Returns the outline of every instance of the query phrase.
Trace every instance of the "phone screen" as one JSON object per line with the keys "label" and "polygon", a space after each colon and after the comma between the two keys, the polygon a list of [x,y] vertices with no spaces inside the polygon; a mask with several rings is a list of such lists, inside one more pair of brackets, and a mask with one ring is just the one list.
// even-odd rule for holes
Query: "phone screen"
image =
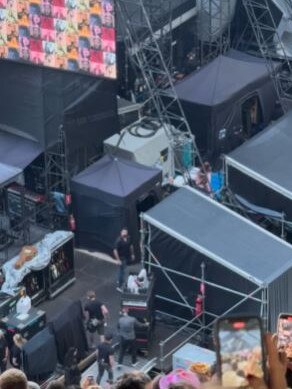
{"label": "phone screen", "polygon": [[217,329],[218,332],[219,352],[222,386],[225,387],[243,387],[248,385],[246,378],[249,374],[259,378],[264,377],[263,365],[262,334],[260,322],[258,318],[254,317],[253,318],[235,319],[223,319],[219,321]]}
{"label": "phone screen", "polygon": [[279,316],[278,325],[278,348],[286,352],[288,358],[292,358],[292,314],[290,315],[286,314],[282,314]]}

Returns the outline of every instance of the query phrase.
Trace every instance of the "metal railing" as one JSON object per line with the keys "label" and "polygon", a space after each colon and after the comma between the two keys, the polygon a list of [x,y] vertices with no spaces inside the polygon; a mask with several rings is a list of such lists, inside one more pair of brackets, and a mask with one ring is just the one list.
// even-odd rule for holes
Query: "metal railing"
{"label": "metal railing", "polygon": [[[214,315],[210,313],[209,316],[213,316],[212,324],[208,324],[207,326],[203,325],[200,320],[204,313],[202,313],[194,317],[183,325],[177,330],[168,337],[159,343],[159,367],[161,371],[166,371],[166,360],[170,357],[180,348],[188,342],[198,338],[198,336],[202,333],[203,337],[205,337],[205,331],[209,329],[209,331],[214,321]],[[169,343],[175,341],[175,339],[179,339],[177,344],[169,349]],[[169,316],[174,316],[160,311],[156,311],[157,313]],[[185,332],[185,336],[182,341],[181,338]],[[191,331],[191,334],[187,333],[186,335],[187,330]],[[208,315],[205,311],[204,315]],[[194,328],[199,326],[199,329]]]}

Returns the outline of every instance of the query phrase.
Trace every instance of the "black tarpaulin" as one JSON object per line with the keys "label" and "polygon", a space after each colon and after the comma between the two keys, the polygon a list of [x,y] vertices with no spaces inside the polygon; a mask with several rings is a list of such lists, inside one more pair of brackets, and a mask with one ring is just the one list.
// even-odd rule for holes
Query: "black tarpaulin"
{"label": "black tarpaulin", "polygon": [[[284,241],[264,230],[201,193],[190,188],[182,188],[167,198],[143,215],[143,219],[151,225],[151,250],[163,266],[173,269],[190,276],[201,277],[201,262],[206,264],[206,280],[215,283],[247,295],[258,288],[268,287],[269,295],[270,320],[273,326],[277,315],[282,310],[292,309],[292,287],[288,281],[292,267],[292,247]],[[214,288],[207,285],[206,297],[206,306],[209,311],[219,315],[223,313],[229,308],[240,301],[240,297],[227,291]],[[199,289],[198,282],[170,273],[172,280],[176,282],[182,293],[192,306]],[[174,289],[168,283],[162,271],[157,273],[156,293],[171,298],[179,299]],[[256,302],[248,300],[238,306],[239,311],[256,311]],[[173,305],[164,302],[160,304],[169,311],[174,309]]]}
{"label": "black tarpaulin", "polygon": [[37,156],[41,154],[43,150],[39,143],[37,142],[19,135],[16,135],[0,130],[0,185],[4,185],[21,173],[23,169],[29,165]]}
{"label": "black tarpaulin", "polygon": [[[290,210],[284,205],[285,201],[275,201],[272,203],[266,194],[268,188],[287,198],[292,202],[292,181],[291,177],[292,155],[292,135],[291,131],[292,121],[292,110],[260,134],[250,140],[233,152],[226,156],[227,165],[238,171],[244,175],[249,177],[258,183],[249,185],[243,183],[242,188],[238,184],[237,180],[231,174],[229,182],[232,188],[235,192],[244,195],[248,200],[253,201],[258,205],[269,207],[278,211],[284,211],[289,214],[292,221],[292,205],[291,203]],[[262,184],[262,190],[258,191],[256,189],[259,183]]]}
{"label": "black tarpaulin", "polygon": [[142,197],[152,192],[160,196],[161,170],[141,165],[134,162],[125,160],[108,155],[104,157],[73,178],[71,183],[71,187],[73,199],[73,206],[77,229],[76,234],[77,245],[111,253],[113,248],[114,243],[122,227],[127,226],[132,237],[136,245],[138,245],[139,236],[138,229],[138,219],[136,202]]}
{"label": "black tarpaulin", "polygon": [[88,348],[87,344],[87,340],[85,330],[83,323],[83,313],[81,304],[80,300],[75,302],[71,303],[64,307],[61,313],[59,313],[56,317],[51,319],[49,325],[55,337],[57,349],[58,361],[62,364],[64,364],[64,358],[70,347],[74,347],[78,349],[78,357],[81,359],[85,357],[85,354]]}
{"label": "black tarpaulin", "polygon": [[205,66],[199,71],[191,74],[181,81],[175,84],[175,88],[179,98],[185,101],[212,107],[231,99],[244,89],[246,89],[255,82],[261,79],[266,78],[269,74],[264,61],[261,59],[256,59],[245,54],[241,55],[233,55],[231,56],[221,55]]}
{"label": "black tarpaulin", "polygon": [[242,128],[242,105],[245,100],[253,96],[258,97],[262,113],[263,124],[267,126],[273,114],[276,100],[276,94],[264,60],[231,49],[226,55],[221,55],[205,66],[175,84],[175,88],[193,132],[201,149],[210,153],[219,152],[223,146],[219,134],[222,129],[226,130],[224,147],[230,150],[243,141]]}
{"label": "black tarpaulin", "polygon": [[53,335],[48,328],[45,328],[28,341],[24,346],[23,351],[23,360],[24,370],[29,380],[44,378],[50,374],[53,373],[57,365],[57,351],[56,346],[55,339]]}
{"label": "black tarpaulin", "polygon": [[114,134],[118,129],[118,122],[116,92],[116,81],[63,71],[7,61],[0,61],[0,96],[1,110],[0,127],[9,129],[13,132],[20,131],[35,139],[44,147],[50,147],[57,142],[59,134],[59,128],[62,124],[67,134],[67,150],[69,157],[74,156],[70,160],[74,166],[78,164],[78,153],[85,155],[87,159],[100,153],[102,149],[103,140]]}

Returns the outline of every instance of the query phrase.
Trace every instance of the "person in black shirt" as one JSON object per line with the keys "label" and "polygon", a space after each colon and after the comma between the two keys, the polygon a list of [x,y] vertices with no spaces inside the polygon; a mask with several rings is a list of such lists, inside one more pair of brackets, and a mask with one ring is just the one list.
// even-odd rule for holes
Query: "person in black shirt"
{"label": "person in black shirt", "polygon": [[15,368],[21,369],[22,367],[22,349],[26,341],[20,334],[15,334],[13,337],[13,345],[11,349],[10,361],[12,366]]}
{"label": "person in black shirt", "polygon": [[123,228],[121,231],[119,236],[115,243],[115,247],[113,251],[114,256],[119,266],[118,277],[118,283],[117,290],[122,293],[122,289],[124,282],[126,265],[135,260],[134,250],[127,228]]}
{"label": "person in black shirt", "polygon": [[8,354],[8,347],[4,334],[2,330],[0,330],[0,369],[1,373],[5,371],[6,370]]}
{"label": "person in black shirt", "polygon": [[96,354],[98,366],[98,370],[97,383],[99,385],[105,371],[106,370],[108,374],[108,381],[111,385],[113,382],[113,377],[114,355],[114,351],[112,345],[111,347],[112,339],[112,335],[108,333],[105,337],[105,341],[98,345]]}
{"label": "person in black shirt", "polygon": [[89,291],[87,294],[87,301],[84,307],[86,322],[87,320],[87,329],[89,333],[89,347],[95,350],[96,344],[96,332],[100,337],[100,341],[103,342],[104,340],[104,330],[106,323],[106,319],[109,313],[107,307],[101,302],[96,299],[96,295],[94,291]]}

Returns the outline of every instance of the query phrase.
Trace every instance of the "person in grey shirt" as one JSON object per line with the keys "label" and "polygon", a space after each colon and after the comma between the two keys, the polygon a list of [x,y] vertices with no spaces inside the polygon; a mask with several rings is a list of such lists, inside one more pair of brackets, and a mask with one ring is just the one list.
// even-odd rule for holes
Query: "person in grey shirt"
{"label": "person in grey shirt", "polygon": [[135,328],[137,327],[144,328],[149,326],[149,323],[140,323],[137,319],[133,317],[128,315],[128,309],[123,308],[122,315],[118,322],[118,326],[120,337],[120,346],[118,362],[119,365],[122,365],[125,353],[129,348],[131,355],[132,365],[135,365],[137,361],[136,350],[136,337]]}

